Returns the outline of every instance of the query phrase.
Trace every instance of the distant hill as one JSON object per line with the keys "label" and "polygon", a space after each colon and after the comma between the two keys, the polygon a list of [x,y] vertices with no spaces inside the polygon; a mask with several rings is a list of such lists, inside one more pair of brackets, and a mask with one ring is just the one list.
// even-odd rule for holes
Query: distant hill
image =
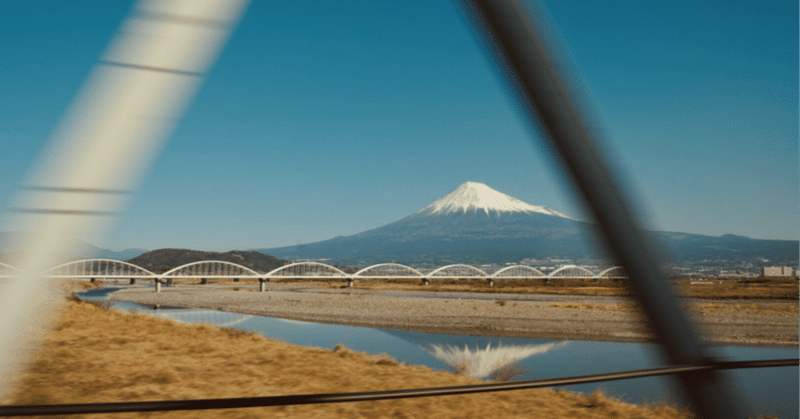
{"label": "distant hill", "polygon": [[223,253],[202,251],[186,249],[157,249],[140,255],[126,261],[157,273],[166,271],[175,267],[194,262],[209,260],[217,260],[235,263],[249,268],[259,272],[268,272],[289,263],[288,261],[280,259],[255,251],[240,251],[236,250]]}

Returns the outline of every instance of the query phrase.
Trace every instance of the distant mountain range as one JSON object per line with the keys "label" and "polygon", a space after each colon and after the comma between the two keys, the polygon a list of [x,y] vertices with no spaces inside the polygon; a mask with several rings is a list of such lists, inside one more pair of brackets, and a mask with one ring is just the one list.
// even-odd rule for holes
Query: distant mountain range
{"label": "distant mountain range", "polygon": [[[290,260],[302,259],[325,260],[337,263],[361,266],[383,262],[442,265],[448,263],[504,263],[530,259],[564,258],[574,260],[603,258],[594,241],[592,233],[593,226],[542,206],[531,205],[497,191],[481,183],[467,182],[416,213],[393,223],[354,235],[301,245],[255,250]],[[727,261],[797,265],[799,250],[798,241],[784,240],[763,240],[731,235],[717,237],[677,232],[650,232],[675,262]]]}
{"label": "distant mountain range", "polygon": [[[592,224],[580,221],[546,207],[531,205],[477,182],[467,182],[414,214],[384,226],[353,235],[300,245],[219,253],[180,249],[162,249],[148,252],[143,249],[129,249],[118,252],[100,248],[77,239],[69,247],[69,258],[95,257],[129,261],[145,268],[156,271],[196,261],[213,259],[234,262],[265,273],[293,260],[316,260],[338,265],[364,267],[375,263],[394,262],[413,265],[441,266],[454,263],[489,264],[515,263],[531,259],[542,260],[563,259],[575,261],[606,259],[593,240]],[[654,231],[650,233],[665,251],[665,259],[684,265],[749,266],[782,265],[797,266],[800,250],[798,240],[764,240],[732,235],[710,236],[687,233]],[[9,260],[26,245],[26,234],[0,231],[0,261]]]}
{"label": "distant mountain range", "polygon": [[[74,239],[66,246],[67,252],[66,256],[71,259],[96,258],[119,260],[126,260],[137,256],[147,251],[146,249],[131,248],[120,251],[115,251],[98,247],[78,239]],[[30,235],[25,233],[17,232],[0,232],[0,261],[7,260],[13,260],[15,255],[25,248],[26,244],[29,239]]]}

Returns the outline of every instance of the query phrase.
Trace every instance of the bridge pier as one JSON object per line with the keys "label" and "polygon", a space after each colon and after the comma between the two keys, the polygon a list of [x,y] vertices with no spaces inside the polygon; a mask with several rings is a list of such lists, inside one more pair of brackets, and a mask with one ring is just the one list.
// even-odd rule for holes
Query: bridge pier
{"label": "bridge pier", "polygon": [[266,280],[261,278],[259,278],[259,291],[262,292],[266,292]]}
{"label": "bridge pier", "polygon": [[168,278],[167,281],[167,285],[171,287],[173,284],[173,278]]}
{"label": "bridge pier", "polygon": [[354,281],[352,278],[347,278],[347,287],[349,288],[353,287]]}
{"label": "bridge pier", "polygon": [[208,284],[208,279],[206,278],[201,278],[201,282],[200,283],[201,285],[205,285]]}
{"label": "bridge pier", "polygon": [[130,285],[132,285],[136,284],[136,278],[130,278]]}
{"label": "bridge pier", "polygon": [[156,293],[160,293],[161,291],[161,283],[157,278],[155,281],[155,291]]}
{"label": "bridge pier", "polygon": [[239,282],[239,278],[233,278],[233,282]]}
{"label": "bridge pier", "polygon": [[427,278],[422,278],[422,285],[425,286],[429,285],[429,279]]}
{"label": "bridge pier", "polygon": [[487,278],[487,282],[489,286],[493,286],[494,284],[494,282],[492,278]]}
{"label": "bridge pier", "polygon": [[97,282],[96,281],[96,278],[90,278],[90,282],[93,283]]}

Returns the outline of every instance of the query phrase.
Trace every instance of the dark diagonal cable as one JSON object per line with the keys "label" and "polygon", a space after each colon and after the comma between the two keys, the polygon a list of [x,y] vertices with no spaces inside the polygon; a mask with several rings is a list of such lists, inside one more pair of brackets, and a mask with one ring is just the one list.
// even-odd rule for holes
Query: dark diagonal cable
{"label": "dark diagonal cable", "polygon": [[259,397],[165,401],[40,405],[0,406],[0,417],[15,416],[59,415],[135,412],[222,409],[295,405],[372,401],[395,399],[467,394],[561,386],[667,375],[694,372],[729,369],[781,367],[798,366],[799,359],[778,359],[776,360],[742,361],[721,362],[710,364],[675,366],[580,376],[532,380],[506,383],[494,383],[460,386],[368,392],[315,394]]}

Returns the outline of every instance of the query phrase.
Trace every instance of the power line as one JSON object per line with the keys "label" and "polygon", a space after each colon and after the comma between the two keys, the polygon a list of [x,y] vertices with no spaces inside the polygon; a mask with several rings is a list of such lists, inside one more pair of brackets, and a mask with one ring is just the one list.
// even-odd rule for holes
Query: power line
{"label": "power line", "polygon": [[800,359],[778,359],[774,360],[733,361],[665,367],[569,377],[541,379],[506,383],[494,383],[460,386],[396,390],[369,392],[315,394],[258,397],[164,401],[38,405],[0,406],[0,417],[17,416],[86,414],[159,411],[201,410],[297,405],[355,402],[479,393],[552,387],[599,382],[717,370],[798,366]]}

